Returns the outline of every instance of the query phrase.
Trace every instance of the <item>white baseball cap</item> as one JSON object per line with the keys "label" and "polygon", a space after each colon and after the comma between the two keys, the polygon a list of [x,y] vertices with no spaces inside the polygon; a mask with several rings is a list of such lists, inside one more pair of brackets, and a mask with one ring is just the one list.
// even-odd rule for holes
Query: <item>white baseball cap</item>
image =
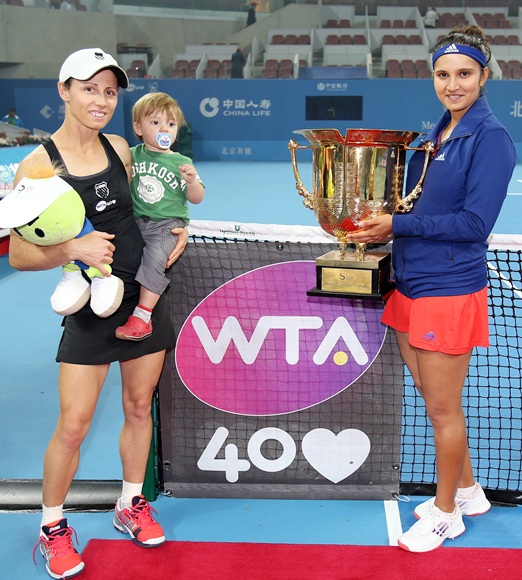
{"label": "white baseball cap", "polygon": [[59,77],[59,82],[64,82],[71,78],[79,80],[88,80],[100,71],[106,69],[111,69],[115,74],[118,81],[118,85],[122,88],[127,88],[129,84],[128,78],[124,69],[120,67],[115,59],[110,54],[106,53],[100,48],[88,48],[76,51],[67,57],[60,70]]}
{"label": "white baseball cap", "polygon": [[25,177],[19,182],[15,189],[0,201],[0,228],[15,228],[26,224],[37,217],[44,211],[50,207],[58,197],[74,189],[61,178],[55,175],[51,177],[36,179]]}

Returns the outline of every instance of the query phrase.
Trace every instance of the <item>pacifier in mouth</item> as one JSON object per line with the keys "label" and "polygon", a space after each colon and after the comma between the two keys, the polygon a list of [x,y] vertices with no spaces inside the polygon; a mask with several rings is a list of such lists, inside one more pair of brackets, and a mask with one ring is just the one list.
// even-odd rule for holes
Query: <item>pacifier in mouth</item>
{"label": "pacifier in mouth", "polygon": [[163,149],[169,149],[172,143],[172,138],[170,134],[166,133],[158,133],[156,136],[156,141],[159,147]]}

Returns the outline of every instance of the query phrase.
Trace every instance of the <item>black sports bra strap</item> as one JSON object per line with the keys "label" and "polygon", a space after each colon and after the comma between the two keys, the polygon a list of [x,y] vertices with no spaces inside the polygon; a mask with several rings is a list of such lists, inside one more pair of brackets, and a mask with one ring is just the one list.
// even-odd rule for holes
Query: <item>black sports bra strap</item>
{"label": "black sports bra strap", "polygon": [[43,143],[43,146],[47,152],[52,163],[60,168],[65,171],[66,169],[60,154],[55,144],[51,138],[47,142]]}

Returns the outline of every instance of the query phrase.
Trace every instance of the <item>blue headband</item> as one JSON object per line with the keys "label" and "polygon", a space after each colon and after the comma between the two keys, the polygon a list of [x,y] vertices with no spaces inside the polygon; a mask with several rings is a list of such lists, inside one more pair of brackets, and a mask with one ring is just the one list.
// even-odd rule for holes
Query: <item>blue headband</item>
{"label": "blue headband", "polygon": [[485,55],[479,50],[467,45],[457,44],[453,44],[446,46],[439,49],[433,54],[432,61],[433,66],[437,59],[444,55],[451,54],[463,54],[471,58],[477,62],[483,67],[487,67],[487,63]]}

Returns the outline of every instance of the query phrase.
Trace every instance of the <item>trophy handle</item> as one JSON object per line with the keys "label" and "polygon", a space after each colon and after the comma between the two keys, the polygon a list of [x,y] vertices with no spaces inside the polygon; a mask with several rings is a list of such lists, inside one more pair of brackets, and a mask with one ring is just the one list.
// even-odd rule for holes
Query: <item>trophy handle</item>
{"label": "trophy handle", "polygon": [[407,147],[406,150],[420,151],[425,150],[425,155],[424,164],[422,173],[417,184],[411,192],[399,202],[396,208],[396,212],[403,213],[409,212],[413,206],[413,202],[418,199],[422,191],[422,185],[429,163],[430,157],[435,149],[435,143],[431,141],[427,141],[421,148],[413,148]]}
{"label": "trophy handle", "polygon": [[294,174],[296,181],[296,188],[298,192],[303,198],[303,204],[309,209],[314,209],[314,200],[313,196],[306,188],[301,180],[298,168],[296,154],[296,149],[311,149],[311,146],[301,146],[294,140],[290,140],[288,147],[291,153],[292,165]]}

